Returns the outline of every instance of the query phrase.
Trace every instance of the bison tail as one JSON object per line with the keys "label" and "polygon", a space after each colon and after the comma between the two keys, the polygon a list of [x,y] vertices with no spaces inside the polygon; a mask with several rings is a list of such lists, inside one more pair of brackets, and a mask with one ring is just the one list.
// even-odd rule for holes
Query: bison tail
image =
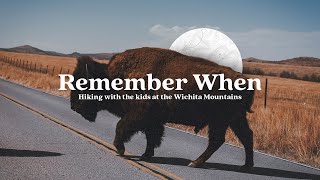
{"label": "bison tail", "polygon": [[253,113],[254,112],[251,108],[252,105],[254,101],[254,95],[255,91],[248,91],[249,93],[248,98],[246,102],[246,111],[249,113]]}

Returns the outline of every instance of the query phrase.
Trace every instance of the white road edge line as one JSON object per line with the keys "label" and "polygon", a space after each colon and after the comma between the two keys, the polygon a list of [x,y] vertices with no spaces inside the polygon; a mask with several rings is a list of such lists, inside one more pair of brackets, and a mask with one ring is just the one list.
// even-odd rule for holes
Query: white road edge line
{"label": "white road edge line", "polygon": [[[320,169],[315,167],[311,166],[305,164],[290,160],[286,159],[273,155],[268,154],[263,152],[257,151],[259,150],[254,150],[255,153],[261,154],[267,156],[268,156],[281,160],[292,163],[309,168],[320,171]],[[25,88],[31,89],[39,92],[48,94],[54,96],[66,99],[68,98],[62,96],[47,92],[31,87],[25,86],[25,85],[14,82],[4,79],[2,78],[4,77],[0,77],[0,79],[10,83],[15,84],[21,86]],[[207,137],[195,134],[194,134],[190,132],[175,128],[167,126],[165,127],[171,129],[175,130],[189,134],[199,137],[207,139]],[[234,147],[242,149],[244,148],[233,144],[227,143],[223,143],[225,144]]]}

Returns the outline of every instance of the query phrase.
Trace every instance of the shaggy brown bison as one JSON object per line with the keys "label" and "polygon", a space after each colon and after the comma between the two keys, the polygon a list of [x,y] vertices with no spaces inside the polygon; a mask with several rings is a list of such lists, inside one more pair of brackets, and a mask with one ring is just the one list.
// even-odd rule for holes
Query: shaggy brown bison
{"label": "shaggy brown bison", "polygon": [[[161,80],[168,78],[187,78],[189,83],[183,84],[183,90],[177,90],[167,91],[162,88],[158,90],[117,91],[113,90],[105,91],[92,91],[88,90],[82,91],[77,90],[71,91],[71,108],[80,114],[89,121],[94,121],[99,110],[107,110],[122,119],[117,124],[114,145],[120,155],[124,154],[125,148],[124,143],[129,141],[132,136],[139,131],[145,133],[147,141],[145,153],[141,157],[141,159],[147,159],[154,156],[154,149],[160,146],[164,132],[164,123],[172,123],[195,126],[195,132],[208,125],[209,129],[209,142],[205,151],[195,160],[190,162],[189,166],[194,167],[198,167],[203,163],[224,143],[226,131],[229,126],[232,129],[245,148],[246,159],[244,167],[253,167],[253,135],[252,131],[249,127],[246,117],[246,113],[250,111],[250,108],[253,102],[254,91],[242,90],[244,91],[232,90],[219,91],[219,83],[214,83],[214,89],[210,90],[206,88],[200,91],[193,77],[193,74],[223,74],[234,81],[238,78],[247,78],[240,73],[235,72],[231,69],[200,58],[186,56],[171,50],[156,48],[140,48],[126,51],[116,55],[112,58],[108,65],[99,63],[94,61],[89,57],[80,57],[76,68],[73,75],[76,80],[80,78],[106,78],[110,80],[117,78],[125,79],[126,78],[146,78],[146,74],[151,73],[155,77]],[[204,94],[221,95],[225,94],[230,95],[242,95],[242,100],[116,100],[92,101],[78,100],[78,94],[91,93],[96,95],[107,94],[138,94],[159,95],[163,94],[172,95],[177,93],[202,95]]]}

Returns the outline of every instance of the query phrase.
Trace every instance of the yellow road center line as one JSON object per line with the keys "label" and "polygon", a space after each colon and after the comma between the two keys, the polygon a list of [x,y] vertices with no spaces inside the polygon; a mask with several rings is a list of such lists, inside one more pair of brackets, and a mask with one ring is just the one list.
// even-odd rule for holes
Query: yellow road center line
{"label": "yellow road center line", "polygon": [[[21,102],[15,99],[4,94],[0,93],[0,95],[11,101],[16,104],[23,108],[28,110],[33,113],[37,115],[40,115],[46,119],[49,120],[57,125],[81,138],[86,140],[95,145],[105,150],[118,157],[117,153],[114,146],[110,143],[106,142],[99,138],[89,134],[81,130],[71,126],[60,120],[52,116],[40,111]],[[173,179],[182,180],[182,178],[173,173],[170,172],[160,167],[150,163],[146,162],[138,162],[131,159],[126,158],[122,158],[124,159],[130,164],[136,167],[157,177],[161,179]],[[124,155],[132,155],[132,154],[126,151]]]}

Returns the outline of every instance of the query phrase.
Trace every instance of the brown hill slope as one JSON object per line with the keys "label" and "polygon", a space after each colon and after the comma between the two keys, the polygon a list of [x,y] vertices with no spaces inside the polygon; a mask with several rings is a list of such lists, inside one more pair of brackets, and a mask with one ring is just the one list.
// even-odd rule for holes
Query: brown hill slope
{"label": "brown hill slope", "polygon": [[320,60],[319,58],[311,57],[297,57],[289,59],[277,61],[271,61],[258,59],[250,57],[251,58],[246,58],[242,60],[245,62],[262,63],[263,63],[282,64],[298,66],[305,66],[316,67],[320,67]]}
{"label": "brown hill slope", "polygon": [[52,51],[47,51],[39,49],[29,45],[22,45],[24,46],[20,46],[12,48],[0,48],[0,51],[12,52],[19,53],[33,54],[44,55],[54,56],[69,57],[77,57],[81,56],[86,55],[90,56],[96,59],[103,60],[110,59],[115,53],[96,53],[84,54],[76,52],[69,54],[65,54]]}

